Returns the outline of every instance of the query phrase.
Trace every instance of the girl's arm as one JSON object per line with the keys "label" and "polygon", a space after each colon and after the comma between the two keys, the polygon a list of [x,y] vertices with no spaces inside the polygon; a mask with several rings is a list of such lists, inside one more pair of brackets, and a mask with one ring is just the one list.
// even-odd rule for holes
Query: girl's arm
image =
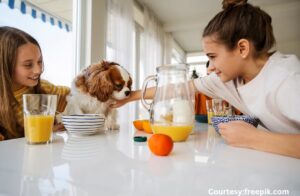
{"label": "girl's arm", "polygon": [[270,132],[262,131],[257,136],[256,140],[253,141],[252,147],[258,150],[265,151],[273,153],[280,154],[293,157],[300,159],[300,134],[286,134]]}
{"label": "girl's arm", "polygon": [[[135,90],[137,91],[132,91],[129,97],[125,99],[121,100],[116,100],[116,102],[112,105],[110,105],[114,108],[117,108],[122,106],[127,103],[134,101],[140,100],[142,96],[142,91],[140,90]],[[146,89],[145,99],[153,99],[155,94],[156,88],[157,87],[151,87]],[[193,80],[189,80],[191,81],[188,81],[188,85],[190,89],[194,91],[194,92],[197,91],[195,86]]]}
{"label": "girl's arm", "polygon": [[228,143],[233,146],[249,148],[257,150],[293,157],[300,159],[300,134],[289,134],[277,133],[258,129],[249,124],[242,121],[234,121],[227,123],[223,123],[219,125],[221,135],[226,141]]}
{"label": "girl's arm", "polygon": [[[116,108],[120,107],[126,104],[127,103],[134,101],[140,100],[142,96],[142,91],[140,90],[135,90],[137,91],[132,91],[128,98],[121,100],[116,100],[114,104],[111,105],[111,107]],[[153,99],[156,89],[156,87],[149,87],[151,88],[147,88],[145,96],[145,99]]]}
{"label": "girl's arm", "polygon": [[62,112],[64,111],[67,104],[67,102],[66,98],[70,93],[70,88],[68,87],[62,86],[58,86],[54,85],[51,83],[45,80],[41,80],[41,87],[46,93],[47,94],[53,94],[57,95],[57,110],[58,112]]}

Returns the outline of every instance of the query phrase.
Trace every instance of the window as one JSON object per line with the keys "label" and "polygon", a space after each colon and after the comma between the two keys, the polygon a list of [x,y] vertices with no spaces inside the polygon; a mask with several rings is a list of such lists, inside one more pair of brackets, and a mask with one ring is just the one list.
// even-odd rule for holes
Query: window
{"label": "window", "polygon": [[171,64],[175,64],[184,63],[185,59],[185,53],[173,38],[171,39],[172,41],[171,58]]}
{"label": "window", "polygon": [[[44,63],[44,72],[41,78],[48,80],[48,81],[57,85],[63,85],[70,86],[75,74],[75,68],[73,65],[73,42],[72,31],[70,22],[62,19],[54,15],[49,14],[47,11],[34,5],[24,1],[12,1],[10,0],[6,3],[0,1],[0,26],[10,26],[21,29],[34,37],[40,44],[42,51]],[[72,1],[70,7],[72,8]],[[64,71],[57,71],[62,70]]]}
{"label": "window", "polygon": [[207,56],[203,53],[188,53],[186,59],[187,64],[189,64],[189,74],[188,74],[191,79],[194,71],[198,76],[198,77],[202,77],[207,75],[206,66],[206,64],[208,60]]}
{"label": "window", "polygon": [[178,52],[177,53],[176,49],[173,48],[172,50],[171,57],[171,64],[176,64],[183,63]]}

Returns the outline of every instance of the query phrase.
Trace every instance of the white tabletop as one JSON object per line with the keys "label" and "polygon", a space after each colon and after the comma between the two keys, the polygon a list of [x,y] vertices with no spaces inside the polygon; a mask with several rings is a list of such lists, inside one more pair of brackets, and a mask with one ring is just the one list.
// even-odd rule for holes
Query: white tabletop
{"label": "white tabletop", "polygon": [[169,196],[208,195],[212,192],[216,195],[223,195],[232,191],[241,191],[253,193],[259,193],[256,191],[289,191],[289,195],[300,195],[300,160],[292,158],[246,149],[230,147],[215,132],[213,128],[204,124],[197,124],[195,131],[186,142],[175,143],[173,151],[168,157],[159,157],[151,154],[146,143],[135,143],[132,139],[134,135],[146,135],[142,132],[135,132],[132,125],[122,125],[120,131],[112,131],[92,136],[82,137],[68,136],[65,132],[56,134],[52,144],[44,145],[27,145],[24,139],[18,139],[0,142],[0,195],[55,195],[98,196],[123,195],[149,196],[158,195]]}

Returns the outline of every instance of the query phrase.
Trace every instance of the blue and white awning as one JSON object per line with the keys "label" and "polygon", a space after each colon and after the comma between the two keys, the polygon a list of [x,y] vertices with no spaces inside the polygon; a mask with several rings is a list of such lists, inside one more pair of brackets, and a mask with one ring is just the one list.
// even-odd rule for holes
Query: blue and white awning
{"label": "blue and white awning", "polygon": [[12,9],[19,9],[22,14],[28,14],[32,16],[32,18],[37,19],[41,19],[44,23],[48,22],[52,25],[55,26],[55,25],[59,27],[60,29],[64,29],[68,32],[72,30],[72,24],[59,18],[55,16],[50,14],[43,10],[33,6],[33,5],[27,3],[27,2],[20,0],[0,0],[0,3],[5,3]]}

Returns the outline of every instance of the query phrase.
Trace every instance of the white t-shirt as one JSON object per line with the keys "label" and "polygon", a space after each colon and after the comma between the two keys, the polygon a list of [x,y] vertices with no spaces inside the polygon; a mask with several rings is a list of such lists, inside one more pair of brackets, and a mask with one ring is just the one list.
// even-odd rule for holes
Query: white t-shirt
{"label": "white t-shirt", "polygon": [[269,130],[282,133],[300,133],[300,63],[298,59],[295,55],[284,55],[276,51],[269,59],[256,77],[246,84],[243,83],[237,79],[224,83],[220,79],[217,75],[213,73],[208,76],[194,80],[194,84],[199,91],[209,96],[221,98],[227,101],[235,107],[245,114],[251,115],[259,118],[263,125]]}

